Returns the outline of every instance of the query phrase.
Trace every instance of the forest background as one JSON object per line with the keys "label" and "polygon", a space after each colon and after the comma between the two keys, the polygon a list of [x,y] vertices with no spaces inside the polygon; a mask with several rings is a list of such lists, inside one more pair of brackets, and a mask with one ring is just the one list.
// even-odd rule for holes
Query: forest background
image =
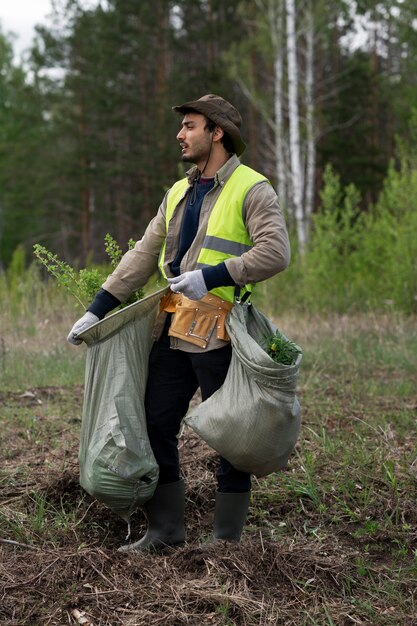
{"label": "forest background", "polygon": [[170,107],[208,92],[219,93],[232,101],[242,113],[247,148],[242,161],[267,175],[276,188],[291,231],[294,252],[291,268],[263,290],[283,306],[343,311],[359,308],[397,309],[409,313],[417,309],[416,260],[417,190],[417,10],[412,0],[390,2],[331,0],[243,0],[197,0],[138,2],[131,0],[107,0],[85,9],[82,2],[56,0],[48,23],[38,25],[34,42],[20,63],[14,60],[12,37],[0,31],[0,271],[17,271],[31,263],[33,243],[41,243],[77,267],[105,262],[103,239],[108,231],[126,250],[128,239],[139,239],[169,186],[184,172],[175,136],[180,122]]}
{"label": "forest background", "polygon": [[[94,3],[54,0],[51,18],[38,26],[34,46],[17,62],[11,35],[0,31],[0,525],[0,624],[38,626],[89,623],[98,626],[133,625],[294,626],[416,626],[417,606],[416,420],[417,280],[417,9],[415,1],[271,0],[104,0]],[[288,270],[258,286],[256,298],[277,326],[304,350],[297,391],[302,409],[302,429],[287,469],[254,481],[249,517],[240,545],[209,544],[214,506],[216,453],[189,429],[181,431],[180,450],[186,486],[188,543],[172,553],[157,555],[118,553],[127,530],[114,513],[80,488],[77,452],[82,420],[86,350],[66,343],[67,333],[83,310],[34,259],[33,244],[40,244],[88,276],[104,275],[111,269],[104,243],[107,232],[126,250],[130,239],[139,239],[170,185],[185,172],[175,137],[181,120],[170,107],[208,92],[221,93],[242,111],[247,148],[241,160],[267,175],[278,192],[292,239],[292,261]],[[140,538],[147,523],[140,509],[132,519],[132,540]]]}

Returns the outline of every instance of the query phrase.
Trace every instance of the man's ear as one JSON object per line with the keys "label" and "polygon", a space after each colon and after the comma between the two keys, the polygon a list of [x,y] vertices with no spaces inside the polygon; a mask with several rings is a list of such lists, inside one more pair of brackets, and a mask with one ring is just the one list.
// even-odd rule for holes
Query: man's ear
{"label": "man's ear", "polygon": [[216,126],[213,132],[213,141],[220,141],[223,136],[224,136],[224,132],[222,128],[218,126]]}

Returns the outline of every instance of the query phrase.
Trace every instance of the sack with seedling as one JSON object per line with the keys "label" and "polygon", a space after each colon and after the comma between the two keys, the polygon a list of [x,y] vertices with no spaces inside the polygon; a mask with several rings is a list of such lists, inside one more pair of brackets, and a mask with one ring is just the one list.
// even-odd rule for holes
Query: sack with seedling
{"label": "sack with seedling", "polygon": [[285,337],[267,317],[252,305],[235,303],[226,323],[233,349],[231,363],[224,384],[218,391],[187,414],[185,422],[222,456],[238,469],[261,477],[283,468],[286,464],[298,438],[300,427],[300,407],[296,394],[296,386],[302,355],[302,349]]}
{"label": "sack with seedling", "polygon": [[[132,512],[152,497],[158,481],[159,469],[148,440],[144,404],[145,388],[148,370],[148,358],[152,343],[152,329],[161,296],[165,292],[165,288],[144,298],[142,291],[135,293],[129,302],[78,336],[87,344],[83,411],[79,449],[80,485],[91,495],[104,503],[129,524]],[[35,255],[60,284],[70,292],[84,310],[100,288],[107,275],[104,270],[89,268],[77,271],[38,243],[34,248]],[[116,267],[123,253],[111,236],[107,235],[104,243],[112,265]],[[130,249],[134,242],[129,242]]]}

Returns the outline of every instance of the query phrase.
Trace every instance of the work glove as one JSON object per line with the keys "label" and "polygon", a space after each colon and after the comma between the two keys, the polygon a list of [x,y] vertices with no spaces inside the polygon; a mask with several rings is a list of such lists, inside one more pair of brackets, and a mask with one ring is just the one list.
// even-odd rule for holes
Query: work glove
{"label": "work glove", "polygon": [[178,292],[193,300],[198,300],[204,297],[208,292],[203,275],[202,270],[195,270],[186,272],[177,277],[169,278],[170,287],[173,292]]}
{"label": "work glove", "polygon": [[83,340],[75,338],[77,335],[82,333],[95,323],[99,321],[99,317],[91,312],[87,311],[84,316],[77,321],[72,328],[67,338],[67,341],[72,344],[77,345],[81,344]]}

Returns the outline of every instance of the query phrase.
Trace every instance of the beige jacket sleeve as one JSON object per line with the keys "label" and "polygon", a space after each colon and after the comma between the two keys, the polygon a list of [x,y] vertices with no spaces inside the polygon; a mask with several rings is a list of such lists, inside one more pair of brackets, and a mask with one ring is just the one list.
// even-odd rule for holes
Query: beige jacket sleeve
{"label": "beige jacket sleeve", "polygon": [[102,287],[123,302],[135,291],[143,287],[158,269],[158,261],[161,249],[166,237],[166,204],[167,192],[160,206],[157,214],[150,222],[142,238],[136,243],[135,247],[124,255],[116,268],[107,278]]}
{"label": "beige jacket sleeve", "polygon": [[[272,186],[267,182],[262,182],[255,185],[248,193],[244,201],[243,215],[253,246],[251,250],[238,257],[225,260],[226,266],[235,283],[242,286],[248,283],[258,283],[282,271],[288,266],[290,259],[290,246],[284,217],[280,209],[277,196]],[[166,220],[167,192],[155,218],[151,221],[142,238],[135,245],[134,249],[125,254],[117,267],[104,283],[102,287],[123,302],[135,291],[145,285],[153,274],[157,271],[160,252],[166,238]],[[209,215],[207,214],[203,220],[193,245],[182,262],[184,272],[195,269],[199,251],[203,241]],[[181,209],[170,223],[171,234],[167,240],[167,263],[174,258],[177,251],[181,218],[185,202],[181,202]]]}
{"label": "beige jacket sleeve", "polygon": [[243,209],[246,226],[253,245],[252,249],[240,256],[226,260],[226,267],[236,284],[242,286],[248,283],[255,283],[265,280],[282,271],[290,264],[290,244],[284,217],[279,206],[278,198],[272,186],[267,182],[263,182],[254,186],[246,196]]}

